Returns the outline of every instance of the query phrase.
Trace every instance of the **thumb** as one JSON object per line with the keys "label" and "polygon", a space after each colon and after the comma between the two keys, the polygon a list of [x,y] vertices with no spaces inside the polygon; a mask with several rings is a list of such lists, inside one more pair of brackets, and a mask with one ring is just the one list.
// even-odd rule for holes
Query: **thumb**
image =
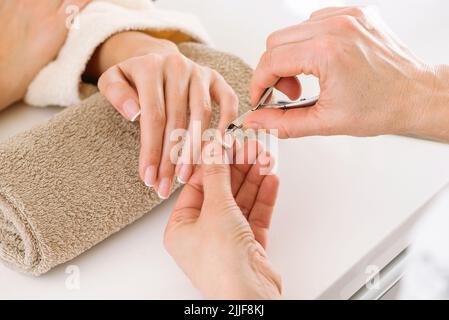
{"label": "thumb", "polygon": [[271,133],[282,139],[296,138],[308,136],[325,135],[326,133],[322,130],[323,126],[316,114],[316,108],[319,106],[318,105],[309,108],[286,110],[278,110],[272,109],[260,110],[249,115],[244,124],[245,128],[257,130],[277,130],[277,133]]}
{"label": "thumb", "polygon": [[231,171],[227,155],[227,153],[220,144],[214,142],[209,144],[204,147],[203,152],[202,163],[203,181],[204,199],[205,203],[211,203],[217,205],[226,202],[226,200],[230,200],[234,201],[231,185]]}

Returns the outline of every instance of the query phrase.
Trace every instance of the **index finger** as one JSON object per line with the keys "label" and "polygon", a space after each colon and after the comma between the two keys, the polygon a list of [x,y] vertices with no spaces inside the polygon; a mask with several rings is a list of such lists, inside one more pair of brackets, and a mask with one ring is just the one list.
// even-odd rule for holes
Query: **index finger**
{"label": "index finger", "polygon": [[[302,42],[283,45],[267,50],[262,57],[254,73],[250,86],[251,101],[254,106],[265,90],[270,87],[274,86],[283,78],[290,78],[302,74],[312,74],[319,77],[320,73],[318,62],[320,58],[317,42],[313,40],[308,40]],[[281,90],[282,88],[277,88]]]}

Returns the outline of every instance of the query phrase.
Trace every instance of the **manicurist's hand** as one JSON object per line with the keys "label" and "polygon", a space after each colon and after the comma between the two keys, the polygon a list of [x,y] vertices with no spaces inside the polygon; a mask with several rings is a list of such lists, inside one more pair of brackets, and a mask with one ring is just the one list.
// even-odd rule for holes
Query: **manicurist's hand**
{"label": "manicurist's hand", "polygon": [[53,59],[54,59],[65,41],[74,12],[65,10],[71,5],[77,6],[80,10],[91,0],[44,0],[40,1],[24,0],[0,0],[0,93],[0,109],[5,107],[20,99],[25,95],[27,87],[40,70]]}
{"label": "manicurist's hand", "polygon": [[449,141],[449,73],[447,67],[441,66],[433,68],[422,62],[400,42],[377,16],[366,9],[354,7],[328,8],[315,12],[306,22],[272,33],[267,42],[267,48],[257,68],[251,84],[251,93],[253,104],[257,102],[265,88],[278,84],[277,88],[296,100],[302,90],[296,76],[300,74],[314,75],[320,79],[321,97],[317,105],[310,108],[286,111],[262,110],[250,116],[245,124],[251,128],[279,129],[280,138],[290,138],[314,135],[338,135],[371,136],[385,134],[411,134]]}
{"label": "manicurist's hand", "polygon": [[236,159],[245,159],[244,164],[228,165],[222,164],[221,157],[211,156],[221,150],[220,146],[209,145],[205,147],[202,167],[193,176],[183,190],[166,229],[165,244],[168,251],[180,267],[205,297],[211,299],[275,299],[281,296],[281,281],[271,264],[265,251],[267,243],[267,236],[278,191],[278,178],[273,175],[267,175],[273,162],[268,153],[257,150],[255,142],[250,142],[237,153]]}
{"label": "manicurist's hand", "polygon": [[[187,129],[191,138],[195,127],[200,137],[203,131],[209,128],[211,121],[212,105],[215,101],[220,107],[220,117],[219,128],[223,131],[229,123],[236,118],[238,110],[238,99],[234,92],[221,75],[209,68],[195,63],[182,55],[174,44],[167,41],[152,38],[142,33],[128,32],[113,37],[104,45],[97,56],[97,66],[101,69],[109,67],[99,80],[99,89],[123,116],[130,121],[140,120],[141,130],[140,175],[147,186],[155,188],[161,198],[168,198],[176,174],[179,180],[185,184],[191,176],[200,152],[188,138],[182,154],[176,164],[171,157],[173,147],[179,143],[169,138],[176,129]],[[134,57],[124,59],[118,58],[129,55]],[[128,52],[121,53],[124,49]]]}

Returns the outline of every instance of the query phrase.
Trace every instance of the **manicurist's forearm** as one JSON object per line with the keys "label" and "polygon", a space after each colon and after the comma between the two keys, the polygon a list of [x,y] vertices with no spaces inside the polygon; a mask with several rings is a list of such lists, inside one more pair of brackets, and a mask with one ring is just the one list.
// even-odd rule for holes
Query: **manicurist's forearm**
{"label": "manicurist's forearm", "polygon": [[443,142],[449,143],[449,66],[443,65],[435,68],[431,76],[427,77],[423,82],[417,84],[418,87],[416,91],[410,93],[410,98],[415,100],[413,119],[410,123],[410,134]]}
{"label": "manicurist's forearm", "polygon": [[173,43],[167,40],[159,39],[150,36],[144,33],[136,31],[130,31],[117,34],[108,39],[103,45],[99,47],[90,62],[85,74],[90,79],[98,79],[101,75],[103,73],[111,67],[131,58],[141,56],[152,53],[157,53],[178,52],[177,46]]}

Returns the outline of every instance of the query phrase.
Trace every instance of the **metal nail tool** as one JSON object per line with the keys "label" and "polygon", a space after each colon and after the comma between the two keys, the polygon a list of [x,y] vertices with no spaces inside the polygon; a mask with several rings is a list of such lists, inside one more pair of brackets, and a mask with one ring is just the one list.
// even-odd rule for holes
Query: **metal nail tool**
{"label": "metal nail tool", "polygon": [[226,134],[231,134],[238,130],[243,128],[243,125],[247,117],[253,112],[263,109],[274,109],[285,110],[305,108],[315,106],[319,99],[319,95],[311,98],[303,98],[298,101],[294,102],[288,101],[281,101],[274,103],[265,103],[274,91],[274,87],[266,89],[266,90],[259,101],[255,108],[250,110],[238,118],[229,125],[226,131]]}

